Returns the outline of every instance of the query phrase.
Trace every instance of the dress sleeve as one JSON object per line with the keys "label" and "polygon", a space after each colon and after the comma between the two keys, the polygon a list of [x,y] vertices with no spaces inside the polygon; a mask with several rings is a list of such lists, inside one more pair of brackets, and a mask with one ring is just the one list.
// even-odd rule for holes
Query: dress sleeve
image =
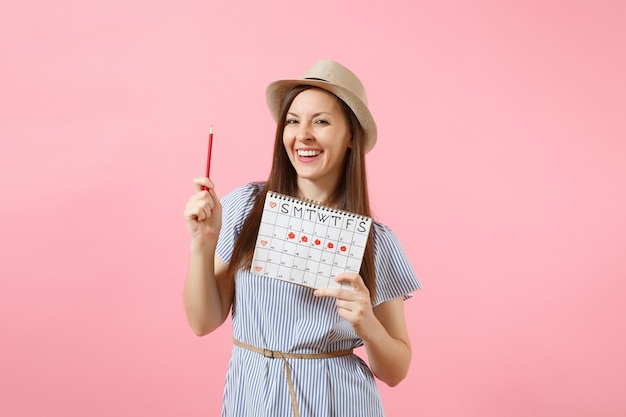
{"label": "dress sleeve", "polygon": [[388,227],[375,221],[373,225],[374,239],[374,248],[376,283],[376,297],[373,304],[378,305],[385,301],[401,296],[403,296],[405,300],[411,297],[413,292],[422,287],[395,233]]}
{"label": "dress sleeve", "polygon": [[220,199],[222,206],[222,225],[218,239],[216,253],[224,262],[229,263],[230,261],[236,240],[242,228],[243,224],[253,205],[257,193],[258,195],[259,185],[251,183],[235,189]]}

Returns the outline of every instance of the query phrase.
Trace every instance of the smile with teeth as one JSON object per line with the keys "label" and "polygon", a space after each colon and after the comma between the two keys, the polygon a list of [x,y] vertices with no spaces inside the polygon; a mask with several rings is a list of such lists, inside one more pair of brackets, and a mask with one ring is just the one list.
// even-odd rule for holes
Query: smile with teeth
{"label": "smile with teeth", "polygon": [[297,152],[298,156],[305,157],[314,157],[319,155],[323,152],[320,150],[314,150],[311,149],[307,150],[297,150]]}

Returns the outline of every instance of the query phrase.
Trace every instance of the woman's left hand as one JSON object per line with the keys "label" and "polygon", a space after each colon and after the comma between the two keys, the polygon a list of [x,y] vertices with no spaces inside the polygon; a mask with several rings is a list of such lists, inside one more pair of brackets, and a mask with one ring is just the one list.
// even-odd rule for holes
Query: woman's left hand
{"label": "woman's left hand", "polygon": [[350,322],[355,332],[363,341],[367,353],[369,364],[375,376],[390,386],[395,386],[406,377],[409,367],[411,356],[410,342],[404,319],[403,298],[402,296],[380,303],[374,310],[369,291],[365,285],[361,276],[356,273],[340,273],[334,279],[339,283],[349,283],[354,290],[339,288],[325,288],[315,290],[314,294],[319,297],[335,297],[339,316]]}
{"label": "woman's left hand", "polygon": [[369,291],[360,275],[352,272],[339,273],[335,278],[336,282],[341,283],[346,283],[352,286],[353,290],[341,288],[323,288],[315,290],[314,295],[320,297],[335,297],[337,309],[339,316],[349,321],[357,335],[363,340],[367,340],[367,331],[373,328],[372,324],[377,321],[372,308],[372,304]]}

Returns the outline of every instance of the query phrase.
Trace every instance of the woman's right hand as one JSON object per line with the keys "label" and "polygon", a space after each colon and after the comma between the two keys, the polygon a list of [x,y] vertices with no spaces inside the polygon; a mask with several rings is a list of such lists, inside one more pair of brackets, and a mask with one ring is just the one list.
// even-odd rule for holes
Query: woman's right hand
{"label": "woman's right hand", "polygon": [[202,247],[206,245],[215,246],[218,238],[222,223],[222,207],[219,199],[214,189],[214,185],[207,177],[200,177],[193,180],[194,186],[196,193],[189,198],[184,213],[184,217],[187,223],[188,229],[192,239],[192,245],[196,245]]}

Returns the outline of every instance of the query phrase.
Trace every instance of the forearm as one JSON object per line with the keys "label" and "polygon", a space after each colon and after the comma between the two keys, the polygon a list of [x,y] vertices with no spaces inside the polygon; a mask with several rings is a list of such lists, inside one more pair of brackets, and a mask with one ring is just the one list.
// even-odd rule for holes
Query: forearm
{"label": "forearm", "polygon": [[370,333],[367,340],[364,340],[364,345],[368,356],[368,360],[373,373],[376,377],[392,387],[398,385],[406,376],[409,369],[411,358],[411,348],[404,340],[392,338],[382,324],[377,323]]}
{"label": "forearm", "polygon": [[210,333],[221,325],[226,319],[230,306],[223,306],[223,298],[216,279],[215,268],[215,247],[202,248],[192,245],[188,272],[184,290],[184,302],[187,319],[194,332],[200,336]]}

